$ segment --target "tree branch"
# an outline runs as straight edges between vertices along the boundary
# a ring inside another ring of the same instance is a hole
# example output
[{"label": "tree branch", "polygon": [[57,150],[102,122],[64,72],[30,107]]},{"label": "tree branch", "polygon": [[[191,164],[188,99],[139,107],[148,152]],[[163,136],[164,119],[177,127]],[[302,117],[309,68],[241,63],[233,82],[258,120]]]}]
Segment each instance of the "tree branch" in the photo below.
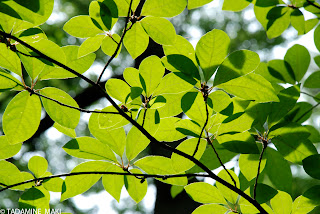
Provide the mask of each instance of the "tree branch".
[{"label": "tree branch", "polygon": [[192,156],[194,156],[198,150],[199,145],[200,143],[201,137],[208,122],[209,116],[208,108],[207,106],[207,102],[205,99],[204,103],[205,101],[206,113],[206,120],[199,136],[195,151],[194,152]]},{"label": "tree branch", "polygon": [[320,101],[320,98],[317,97],[305,92],[301,91],[300,93],[304,94],[308,96],[312,97],[312,98]]},{"label": "tree branch", "polygon": [[107,175],[118,175],[133,176],[139,179],[152,178],[159,178],[165,180],[169,178],[186,177],[210,177],[209,175],[205,174],[200,174],[196,173],[192,174],[178,174],[168,175],[148,174],[135,173],[125,172],[115,172],[95,171],[91,171],[87,172],[74,172],[62,174],[48,176],[40,178],[31,179],[26,181],[21,182],[10,185],[6,185],[1,183],[0,184],[1,185],[6,187],[2,189],[0,189],[0,193],[8,189],[18,186],[33,182],[39,181],[43,181],[59,177],[67,177],[79,175],[88,175],[92,174]]},{"label": "tree branch", "polygon": [[44,98],[52,101],[55,102],[60,105],[66,107],[77,110],[81,112],[90,113],[94,113],[111,114],[119,114],[119,112],[112,112],[102,111],[88,110],[72,106],[62,103],[59,101],[54,99],[38,93],[30,89],[26,89],[32,94],[34,94],[40,97],[43,97]]},{"label": "tree branch", "polygon": [[301,119],[310,112],[318,106],[320,105],[320,102],[318,102],[318,103],[309,109],[297,119],[294,121],[292,122],[296,122],[300,120]]},{"label": "tree branch", "polygon": [[157,145],[167,150],[175,153],[188,159],[197,165],[203,170],[208,173],[209,177],[214,179],[231,190],[237,193],[241,196],[247,200],[259,210],[263,214],[267,214],[267,213],[256,200],[252,198],[241,190],[222,179],[216,175],[208,168],[203,164],[192,156],[189,155],[176,149],[171,147],[163,142],[160,142],[153,137],[150,133],[134,120],[122,111],[119,107],[113,100],[99,84],[94,82],[88,78],[79,73],[65,65],[55,60],[44,54],[40,51],[16,37],[10,34],[0,31],[0,35],[4,36],[5,38],[9,38],[13,39],[17,41],[21,44],[25,46],[49,61],[59,66],[81,78],[85,81],[94,86],[98,91],[102,93],[107,100],[116,108],[120,115],[130,122],[134,126],[139,129],[139,131],[145,135],[152,143]]},{"label": "tree branch", "polygon": [[[113,55],[111,56],[106,64],[103,69],[97,81],[96,80],[97,85],[100,81],[105,71],[111,62],[116,56],[118,51],[119,50],[122,43],[125,35],[128,30],[127,31],[127,27],[129,20],[130,14],[133,0],[131,0],[130,3],[126,19],[125,24],[124,30],[122,35],[121,36],[120,40]],[[133,26],[133,23],[132,24]]]},{"label": "tree branch", "polygon": [[263,156],[264,153],[267,147],[267,142],[265,141],[262,142],[263,146],[263,147],[259,157],[259,162],[258,167],[257,174],[254,187],[253,194],[253,198],[256,199],[256,191],[258,183],[258,179],[260,174],[260,169]]},{"label": "tree branch", "polygon": [[236,186],[236,182],[230,173],[226,168],[218,154],[218,153],[215,148],[209,137],[207,138],[206,139],[208,143],[212,148],[215,153],[218,160],[220,164],[228,174],[233,182],[234,184],[234,186]]},{"label": "tree branch", "polygon": [[308,3],[313,6],[319,9],[320,9],[320,6],[309,0],[307,0]]}]

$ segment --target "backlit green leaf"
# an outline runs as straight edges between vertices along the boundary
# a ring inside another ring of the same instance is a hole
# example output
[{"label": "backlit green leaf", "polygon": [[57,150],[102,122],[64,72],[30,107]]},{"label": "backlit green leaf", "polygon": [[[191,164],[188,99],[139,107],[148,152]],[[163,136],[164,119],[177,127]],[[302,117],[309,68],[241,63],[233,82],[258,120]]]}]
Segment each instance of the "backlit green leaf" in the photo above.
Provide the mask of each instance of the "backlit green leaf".
[{"label": "backlit green leaf", "polygon": [[132,127],[129,132],[127,136],[126,143],[126,155],[129,161],[132,160],[142,151],[148,146],[150,142],[149,139],[144,136],[136,127]]},{"label": "backlit green leaf", "polygon": [[294,201],[292,205],[292,214],[301,214],[308,213],[314,209],[318,204],[313,201],[313,200],[308,198],[304,196],[298,196]]},{"label": "backlit green leaf", "polygon": [[173,1],[169,0],[161,0],[163,1],[155,0],[147,0],[143,7],[141,14],[145,16],[167,17],[172,17],[177,15],[181,13],[185,8],[187,4],[187,0],[177,0]]},{"label": "backlit green leaf", "polygon": [[[115,52],[119,42],[120,42],[120,36],[117,34],[113,34],[109,36],[107,36],[105,37],[102,42],[101,46],[101,50],[107,55],[112,56]],[[121,50],[122,44],[121,44],[116,55],[116,57],[118,56]]]},{"label": "backlit green leaf", "polygon": [[320,87],[319,82],[320,84],[320,71],[316,71],[314,72],[309,76],[308,77],[305,81],[303,85],[304,87],[309,88],[318,88]]},{"label": "backlit green leaf", "polygon": [[149,43],[149,37],[142,27],[140,22],[136,22],[132,27],[126,34],[123,41],[125,46],[129,53],[132,57],[134,59],[141,55],[147,48]]},{"label": "backlit green leaf", "polygon": [[[122,175],[113,175],[109,174],[111,175],[103,175],[102,178],[102,183],[106,191],[119,202],[121,193],[121,190],[124,184],[124,176]],[[107,171],[114,172],[119,172],[123,173],[124,171],[120,167],[115,165],[111,165],[107,170]]]},{"label": "backlit green leaf", "polygon": [[48,163],[46,159],[40,156],[34,156],[29,160],[28,165],[29,170],[35,175],[36,179],[37,178],[41,177],[47,170],[48,166]]},{"label": "backlit green leaf", "polygon": [[3,68],[5,68],[19,75],[19,76],[23,75],[21,73],[21,65],[20,60],[16,53],[15,53],[8,48],[4,43],[0,43],[0,66]]},{"label": "backlit green leaf", "polygon": [[113,0],[112,0],[101,2],[97,1],[93,1],[90,3],[89,10],[89,14],[92,20],[92,21],[99,29],[104,30],[111,30],[114,24],[117,22],[118,14],[117,6]]},{"label": "backlit green leaf", "polygon": [[221,194],[219,190],[215,187],[207,183],[203,182],[194,182],[196,183],[192,183],[184,187],[185,190],[192,199],[197,202],[202,203],[208,203],[221,204],[225,204],[227,203],[224,198]]},{"label": "backlit green leaf", "polygon": [[162,45],[169,45],[174,44],[176,36],[176,33],[174,28],[172,24],[167,20],[163,18],[155,17],[147,17],[141,20],[141,22],[142,26],[149,36],[156,42]]},{"label": "backlit green leaf", "polygon": [[320,52],[320,39],[319,41],[320,35],[320,26],[318,25],[319,26],[315,29],[314,34],[314,42],[316,47]]},{"label": "backlit green leaf", "polygon": [[20,151],[22,144],[13,144],[13,145],[8,141],[6,136],[0,136],[0,159],[6,159],[11,157],[18,153]]},{"label": "backlit green leaf", "polygon": [[213,0],[188,0],[188,8],[189,10],[194,9],[198,7],[200,7],[212,1]]},{"label": "backlit green leaf", "polygon": [[154,95],[167,94],[174,94],[188,91],[193,88],[193,85],[182,79],[177,76],[176,73],[169,73],[163,77],[160,83],[154,92]]},{"label": "backlit green leaf", "polygon": [[43,187],[41,186],[37,187],[33,187],[22,194],[19,200],[19,208],[23,209],[28,209],[45,210],[49,210],[49,206],[50,196],[49,192]]},{"label": "backlit green leaf", "polygon": [[114,162],[118,162],[113,152],[108,146],[93,138],[87,137],[79,137],[70,141],[63,146],[63,149],[70,155],[76,157],[85,159],[100,160],[106,160]]},{"label": "backlit green leaf", "polygon": [[[99,128],[104,129],[109,128],[107,129],[112,129],[119,128],[129,123],[128,121],[119,114],[105,113],[107,114],[98,114],[98,120]],[[116,108],[112,106],[109,106],[105,108],[100,111],[109,112],[113,112],[117,113],[118,112]]]},{"label": "backlit green leaf", "polygon": [[223,6],[222,8],[223,10],[236,11],[240,11],[244,9],[249,5],[251,1],[249,0],[224,0]]},{"label": "backlit green leaf", "polygon": [[[218,189],[224,197],[225,198],[230,202],[233,204],[235,204],[237,200],[238,196],[238,194],[234,192],[227,187],[218,182],[217,181],[216,185]],[[221,170],[218,174],[219,177],[232,185],[234,185],[234,183],[230,177],[230,175],[225,171],[227,170]],[[236,183],[236,185],[239,189],[239,179],[235,173],[231,170],[228,170],[232,177],[235,181]]]},{"label": "backlit green leaf", "polygon": [[128,96],[131,92],[130,88],[127,83],[119,79],[109,79],[106,84],[105,86],[106,90],[109,95],[123,103],[126,103],[126,101],[128,98]]},{"label": "backlit green leaf", "polygon": [[301,35],[305,33],[305,22],[303,14],[299,9],[294,9],[291,13],[290,17],[291,19],[291,25],[297,30],[299,35]]},{"label": "backlit green leaf", "polygon": [[68,128],[63,126],[58,123],[54,123],[53,127],[57,129],[60,132],[72,138],[75,138],[76,137],[76,133],[74,129]]},{"label": "backlit green leaf", "polygon": [[83,56],[85,56],[90,53],[92,53],[98,50],[100,47],[102,43],[102,40],[107,36],[103,35],[95,35],[97,36],[87,38],[81,45],[79,48],[78,55],[79,58]]},{"label": "backlit green leaf", "polygon": [[[134,176],[125,176],[125,185],[128,192],[131,198],[137,203],[138,203],[143,199],[147,192],[147,189],[148,185],[146,180],[143,182],[139,179]],[[128,170],[132,173],[142,174],[142,172],[138,169],[130,169],[132,170]]]},{"label": "backlit green leaf", "polygon": [[[130,2],[131,0],[112,0],[116,3],[118,11],[118,16],[121,17],[126,17],[128,13]],[[131,10],[134,11],[135,11],[137,7],[139,4],[140,0],[132,0],[132,3]],[[109,1],[106,1],[103,3],[107,2]]]},{"label": "backlit green leaf", "polygon": [[[62,125],[63,126],[74,129],[78,124],[80,119],[80,111],[67,107],[60,105],[57,103],[48,99],[41,97],[42,103],[46,111],[51,118],[56,122]],[[75,107],[79,107],[75,100],[68,94],[65,92],[57,88],[49,87],[47,87],[40,90],[40,93],[43,95],[58,101],[64,104]]]},{"label": "backlit green leaf", "polygon": [[207,205],[202,205],[195,209],[192,213],[193,214],[210,214],[214,212],[216,214],[225,214],[228,210],[229,209],[224,206],[223,206],[216,204],[205,204]]},{"label": "backlit green leaf", "polygon": [[220,112],[228,107],[232,101],[231,100],[230,96],[226,93],[220,90],[219,90],[212,92],[208,97],[208,99],[211,99],[212,105],[212,107],[215,112]]},{"label": "backlit green leaf", "polygon": [[10,90],[16,88],[23,87],[22,83],[14,77],[8,72],[0,68],[0,92],[3,91]]},{"label": "backlit green leaf", "polygon": [[[42,182],[43,187],[47,190],[53,192],[61,192],[62,189],[63,179],[58,177],[54,177],[56,178],[47,179],[43,181]],[[42,177],[51,176],[53,175],[51,173],[47,171]]]},{"label": "backlit green leaf", "polygon": [[258,102],[278,102],[279,100],[275,92],[275,91],[270,82],[269,82],[261,76],[253,73],[246,75],[229,81],[225,83],[219,85],[216,87],[223,89],[229,93],[230,93],[241,98],[249,100],[254,100]]},{"label": "backlit green leaf", "polygon": [[13,98],[8,105],[3,115],[3,130],[10,144],[21,143],[32,137],[39,127],[41,114],[41,103],[39,98],[35,95],[30,96],[30,94],[26,91],[22,91]]},{"label": "backlit green leaf", "polygon": [[[95,36],[100,33],[102,33],[104,32],[95,25],[90,17],[91,16],[80,15],[82,16],[76,16],[72,18],[64,25],[63,30],[67,32],[69,34],[75,37],[84,38],[91,37]],[[81,30],[81,31],[79,30],[80,28]]]},{"label": "backlit green leaf", "polygon": [[220,30],[215,29],[202,36],[201,38],[197,44],[196,49],[196,56],[198,60],[199,64],[202,69],[204,73],[205,82],[206,80],[207,82],[210,78],[215,72],[217,68],[223,61],[225,57],[226,57],[229,50],[230,39],[226,33]]},{"label": "backlit green leaf", "polygon": [[[22,173],[20,173],[19,169],[13,164],[4,160],[0,160],[0,183],[8,186],[13,184],[25,181],[24,177]],[[18,186],[10,189],[19,190],[25,190],[24,185],[20,186]]]},{"label": "backlit green leaf", "polygon": [[[246,178],[249,182],[250,181],[257,176],[257,174],[259,163],[259,154],[240,154],[239,162],[239,166],[242,173]],[[260,173],[264,170],[266,163],[266,158],[265,155],[262,159],[260,166]]]},{"label": "backlit green leaf", "polygon": [[278,191],[278,193],[275,197],[270,200],[270,203],[272,208],[275,213],[291,213],[292,207],[292,200],[291,196],[287,193],[282,191]]}]

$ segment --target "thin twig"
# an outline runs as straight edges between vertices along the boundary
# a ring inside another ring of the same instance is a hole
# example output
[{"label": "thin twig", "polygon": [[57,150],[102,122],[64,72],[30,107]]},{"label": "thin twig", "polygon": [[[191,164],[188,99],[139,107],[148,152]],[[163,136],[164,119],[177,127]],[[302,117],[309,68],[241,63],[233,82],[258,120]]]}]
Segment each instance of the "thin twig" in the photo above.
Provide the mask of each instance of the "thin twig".
[{"label": "thin twig", "polygon": [[315,99],[320,101],[320,98],[317,97],[308,93],[304,92],[301,91],[300,93],[307,95],[313,98],[314,99]]},{"label": "thin twig", "polygon": [[134,120],[129,116],[123,112],[115,102],[100,85],[94,82],[88,78],[79,73],[67,66],[55,60],[44,54],[40,51],[30,45],[16,37],[10,34],[0,31],[0,35],[4,36],[6,38],[11,38],[19,42],[19,43],[32,50],[43,58],[63,68],[73,74],[74,74],[93,86],[100,92],[101,92],[108,101],[116,108],[120,115],[130,122],[134,126],[143,134],[149,139],[151,143],[163,148],[164,149],[177,154],[193,162],[194,163],[207,173],[210,177],[228,188],[241,196],[254,206],[263,214],[267,214],[264,208],[255,200],[238,188],[232,185],[219,177],[211,171],[211,170],[198,160],[194,158],[194,157],[174,148],[166,144],[165,142],[156,140],[150,133]]},{"label": "thin twig", "polygon": [[[89,113],[93,113],[110,114],[119,114],[119,112],[114,112],[100,111],[92,110],[94,111],[89,110],[76,107],[72,106],[62,103],[59,101],[54,99],[38,93],[33,91],[29,93],[34,94],[38,96],[52,101],[55,102],[60,105],[66,107],[77,110],[81,112]],[[29,89],[28,91],[30,91]]]},{"label": "thin twig", "polygon": [[207,106],[207,102],[205,99],[204,103],[205,101],[206,111],[206,120],[202,129],[199,137],[198,140],[195,151],[194,152],[192,156],[194,156],[198,150],[199,145],[200,143],[201,137],[208,122],[209,116],[208,108]]},{"label": "thin twig", "polygon": [[206,139],[208,143],[212,148],[215,153],[218,160],[220,164],[228,174],[233,182],[234,184],[234,186],[236,186],[236,182],[230,173],[226,168],[218,154],[218,153],[215,148],[209,137],[206,138]]},{"label": "thin twig", "polygon": [[267,142],[263,142],[263,145],[262,150],[259,157],[259,161],[257,174],[254,187],[253,194],[253,198],[256,199],[256,192],[258,183],[258,179],[260,174],[260,169],[263,156],[265,149],[266,151],[267,146]]},{"label": "thin twig", "polygon": [[125,172],[115,172],[95,171],[90,171],[88,172],[74,172],[49,176],[44,177],[40,178],[31,179],[26,181],[21,182],[10,185],[6,185],[1,183],[0,185],[5,186],[5,188],[1,189],[0,188],[0,192],[4,191],[11,188],[29,183],[33,182],[42,181],[43,181],[59,177],[67,177],[79,175],[88,175],[92,174],[105,175],[117,175],[134,176],[138,178],[138,179],[145,178],[159,178],[165,180],[169,178],[188,177],[210,177],[210,175],[206,174],[200,174],[196,173],[192,174],[172,174],[168,175],[148,174],[133,173]]},{"label": "thin twig", "polygon": [[308,3],[313,6],[319,9],[320,9],[320,6],[315,4],[315,3],[309,0],[307,0]]},{"label": "thin twig", "polygon": [[132,4],[133,0],[131,0],[130,3],[126,19],[125,23],[125,27],[122,35],[115,51],[113,55],[111,56],[106,64],[103,69],[97,81],[96,82],[98,85],[104,73],[111,62],[116,56],[121,45],[125,35],[128,30],[127,27],[128,24],[131,11]]},{"label": "thin twig", "polygon": [[142,126],[143,127],[144,126],[146,115],[148,109],[146,107],[145,109],[143,117]]}]

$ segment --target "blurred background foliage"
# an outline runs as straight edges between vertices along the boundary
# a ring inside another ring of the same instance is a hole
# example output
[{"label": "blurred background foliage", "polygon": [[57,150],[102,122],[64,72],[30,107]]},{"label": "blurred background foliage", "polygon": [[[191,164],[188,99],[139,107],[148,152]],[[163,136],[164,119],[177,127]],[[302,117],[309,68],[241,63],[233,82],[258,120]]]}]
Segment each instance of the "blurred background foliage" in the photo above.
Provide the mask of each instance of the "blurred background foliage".
[{"label": "blurred background foliage", "polygon": [[[232,12],[222,11],[222,0],[216,0],[203,8],[187,11],[169,20],[174,24],[177,34],[181,35],[195,45],[202,35],[213,29],[220,29],[226,32],[231,39],[231,51],[242,49],[248,49],[259,53],[262,62],[272,59],[272,49],[278,45],[285,45],[297,38],[297,33],[290,28],[281,36],[274,39],[268,39],[265,31],[255,18],[251,7],[239,12]],[[27,161],[34,155],[45,156],[49,163],[50,171],[55,174],[69,172],[79,162],[67,154],[60,148],[71,139],[61,134],[51,127],[53,123],[43,112],[41,127],[34,137],[24,143],[21,151],[10,160],[21,170],[27,171]],[[70,45],[80,45],[84,40],[70,36],[62,30],[63,25],[72,17],[78,15],[88,15],[89,0],[55,0],[55,5],[53,13],[47,23],[41,26],[48,38],[61,46]],[[108,103],[98,95],[90,93],[90,86],[78,78],[73,79],[43,81],[36,86],[41,88],[48,85],[60,88],[75,97],[80,106],[92,109],[105,107]],[[120,214],[137,213],[165,213],[158,207],[172,199],[168,191],[169,187],[164,188],[163,184],[157,184],[158,191],[166,189],[167,193],[157,194],[155,212],[152,205],[136,204],[128,197],[122,198],[119,204],[114,199],[110,205],[115,212]],[[123,47],[119,57],[114,60],[107,71],[109,77],[120,78],[124,69],[129,66],[137,67],[142,58],[151,54],[162,55],[162,50],[154,43],[150,43],[150,47],[146,51],[135,63]],[[98,213],[98,207],[89,207],[89,209],[79,209],[76,198],[59,203],[59,195],[52,195],[51,208],[59,208],[64,211],[78,214],[87,213]],[[293,193],[294,197],[302,194],[306,189],[314,184],[307,180],[307,176],[303,176],[304,171],[295,167],[293,171],[295,175]],[[95,65],[85,74],[95,81],[109,57],[99,49]],[[14,208],[18,206],[17,202],[21,192],[6,191],[1,193],[0,202],[0,207]],[[87,125],[89,115],[82,113],[82,120],[76,130],[78,136],[90,135]],[[0,94],[0,112],[4,112],[5,108],[15,92]],[[98,183],[81,197],[96,194],[103,190],[102,184]],[[185,196],[178,195],[174,200],[180,200],[182,203],[176,203],[176,210],[183,210],[183,203],[187,204]],[[120,19],[114,28],[115,33],[121,33],[124,23],[124,19]],[[152,148],[148,148],[146,152],[152,152]],[[171,213],[178,213],[171,209]],[[319,209],[313,212],[320,213]],[[171,208],[167,203],[166,207]],[[191,207],[197,206],[194,203]]]}]

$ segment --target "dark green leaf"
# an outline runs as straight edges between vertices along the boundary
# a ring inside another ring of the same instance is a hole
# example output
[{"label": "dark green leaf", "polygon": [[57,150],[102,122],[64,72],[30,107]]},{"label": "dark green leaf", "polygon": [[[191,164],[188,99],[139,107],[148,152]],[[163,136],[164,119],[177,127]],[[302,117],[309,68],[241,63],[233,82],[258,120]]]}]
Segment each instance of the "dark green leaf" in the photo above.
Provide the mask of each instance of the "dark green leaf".
[{"label": "dark green leaf", "polygon": [[319,154],[315,154],[306,158],[301,162],[303,162],[303,166],[306,173],[312,177],[318,179],[320,179],[320,170],[319,166],[320,162],[320,156]]}]

